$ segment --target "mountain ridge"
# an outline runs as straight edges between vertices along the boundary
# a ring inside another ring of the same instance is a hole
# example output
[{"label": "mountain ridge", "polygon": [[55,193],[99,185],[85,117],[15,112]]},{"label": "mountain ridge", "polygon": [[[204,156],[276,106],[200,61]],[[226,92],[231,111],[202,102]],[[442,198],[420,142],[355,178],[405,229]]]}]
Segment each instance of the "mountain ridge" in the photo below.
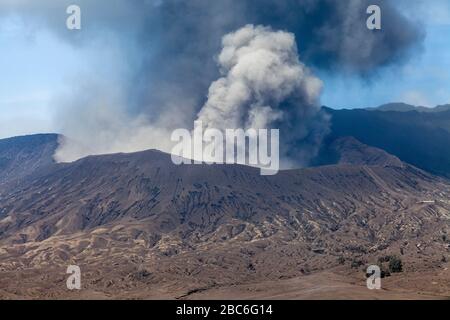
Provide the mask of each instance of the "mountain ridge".
[{"label": "mountain ridge", "polygon": [[346,110],[336,110],[325,107],[322,109],[331,116],[331,124],[330,133],[326,138],[322,147],[326,149],[331,142],[341,137],[350,136],[369,146],[381,149],[405,162],[437,175],[450,178],[450,111],[434,112],[422,112],[370,111],[362,109]]},{"label": "mountain ridge", "polygon": [[367,108],[364,110],[375,111],[383,111],[387,112],[391,111],[398,112],[411,112],[415,111],[420,113],[421,112],[432,112],[430,113],[437,112],[442,112],[449,111],[450,109],[450,104],[439,105],[434,107],[432,107],[416,106],[404,103],[387,103],[389,104],[384,104],[377,107],[371,108]]}]

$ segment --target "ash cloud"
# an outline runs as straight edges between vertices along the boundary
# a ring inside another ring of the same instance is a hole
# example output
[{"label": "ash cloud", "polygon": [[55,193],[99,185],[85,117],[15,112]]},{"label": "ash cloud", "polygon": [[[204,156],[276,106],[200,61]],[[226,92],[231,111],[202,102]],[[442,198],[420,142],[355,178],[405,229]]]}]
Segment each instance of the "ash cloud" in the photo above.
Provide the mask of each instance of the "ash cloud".
[{"label": "ash cloud", "polygon": [[[424,37],[422,28],[406,18],[391,0],[349,0],[345,1],[327,0],[217,0],[138,0],[134,1],[118,0],[99,1],[85,0],[75,1],[82,9],[82,30],[76,33],[65,29],[66,8],[75,2],[68,0],[55,1],[51,0],[5,0],[0,3],[0,19],[11,14],[21,16],[37,29],[46,29],[78,48],[102,47],[94,53],[94,60],[99,62],[89,73],[82,74],[70,84],[75,88],[71,94],[62,94],[56,99],[58,112],[55,121],[61,126],[61,132],[88,146],[84,148],[75,147],[69,150],[71,143],[64,144],[59,159],[71,160],[93,153],[104,153],[159,148],[168,151],[169,146],[160,139],[165,133],[180,127],[191,128],[203,105],[210,103],[206,96],[211,83],[222,76],[216,62],[218,52],[222,50],[222,37],[249,24],[266,26],[293,34],[297,40],[297,51],[305,65],[313,69],[328,72],[347,72],[369,77],[377,73],[380,68],[386,68],[405,62],[420,45]],[[319,143],[324,120],[319,117],[307,116],[309,129],[303,135],[304,127],[296,128],[295,121],[304,115],[299,114],[283,123],[285,127],[297,131],[296,137],[312,135]],[[383,30],[376,32],[366,29],[366,8],[371,4],[378,4],[383,10]],[[284,115],[294,114],[303,108],[293,104],[304,103],[305,96],[278,104]],[[268,109],[261,108],[251,111],[254,118],[265,119],[272,117],[272,123],[280,122],[277,112],[273,113]],[[105,51],[115,51],[117,58],[108,65],[101,59]],[[93,77],[98,64],[109,71],[101,77]],[[292,146],[293,150],[303,148],[305,154],[311,151],[301,144]],[[100,100],[103,106],[102,112],[96,111]],[[112,83],[108,78],[120,78]]]},{"label": "ash cloud", "polygon": [[318,103],[323,83],[299,60],[295,38],[294,34],[281,31],[274,31],[268,27],[248,25],[223,37],[223,47],[217,59],[222,77],[212,83],[209,89],[208,99],[199,113],[198,118],[206,128],[215,128],[224,130],[240,128],[249,129],[273,128],[280,129],[281,150],[285,168],[287,162],[303,165],[307,164],[309,159],[315,155],[322,139],[328,130],[328,123],[320,111]]}]

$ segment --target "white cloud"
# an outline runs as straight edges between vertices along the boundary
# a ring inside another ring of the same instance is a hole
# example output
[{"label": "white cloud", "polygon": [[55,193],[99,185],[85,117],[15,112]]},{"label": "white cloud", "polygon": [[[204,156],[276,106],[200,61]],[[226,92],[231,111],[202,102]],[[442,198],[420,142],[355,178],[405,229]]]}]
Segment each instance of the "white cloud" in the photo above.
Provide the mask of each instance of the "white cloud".
[{"label": "white cloud", "polygon": [[223,47],[217,61],[223,76],[210,85],[208,99],[198,115],[198,120],[202,121],[205,127],[222,130],[239,128],[246,129],[280,129],[280,139],[281,155],[287,163],[306,164],[315,154],[320,146],[321,141],[328,129],[328,119],[322,117],[318,102],[322,89],[322,83],[299,58],[294,34],[283,31],[275,31],[268,27],[248,25],[223,37],[222,43]]},{"label": "white cloud", "polygon": [[[223,37],[223,48],[218,58],[219,66],[224,76],[212,83],[209,89],[208,100],[199,114],[199,119],[209,127],[226,129],[231,128],[266,128],[270,127],[272,122],[281,118],[285,112],[280,110],[280,104],[288,99],[297,99],[297,108],[315,108],[321,92],[322,84],[321,80],[314,76],[309,70],[298,58],[297,48],[294,35],[288,32],[276,31],[260,26],[248,25]],[[257,123],[251,120],[256,120],[255,113],[259,114]]]}]

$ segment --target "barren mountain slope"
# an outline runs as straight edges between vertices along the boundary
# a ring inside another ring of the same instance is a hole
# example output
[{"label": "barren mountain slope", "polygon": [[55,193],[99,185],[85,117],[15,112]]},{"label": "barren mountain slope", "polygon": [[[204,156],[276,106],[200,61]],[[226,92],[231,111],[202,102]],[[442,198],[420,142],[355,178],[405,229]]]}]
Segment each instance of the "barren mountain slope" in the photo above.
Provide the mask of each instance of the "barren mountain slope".
[{"label": "barren mountain slope", "polygon": [[0,140],[0,189],[13,187],[19,183],[30,174],[46,170],[54,165],[53,155],[58,146],[58,135],[54,134],[37,134],[39,135],[25,136]]},{"label": "barren mountain slope", "polygon": [[[77,297],[189,297],[198,291],[305,276],[340,267],[346,273],[363,275],[362,269],[382,256],[394,254],[402,257],[406,277],[419,272],[446,273],[450,227],[449,183],[406,164],[389,166],[340,165],[282,172],[274,177],[261,177],[257,169],[242,166],[206,165],[174,166],[169,155],[156,151],[88,157],[71,164],[58,164],[52,171],[40,173],[14,190],[2,191],[0,198],[0,297],[67,297],[71,295],[65,287],[65,270],[68,264],[78,264],[83,270],[83,291],[77,293]],[[449,277],[443,276],[439,286],[420,289],[434,295],[446,296],[450,290]],[[410,283],[404,282],[406,292],[415,292]]]}]

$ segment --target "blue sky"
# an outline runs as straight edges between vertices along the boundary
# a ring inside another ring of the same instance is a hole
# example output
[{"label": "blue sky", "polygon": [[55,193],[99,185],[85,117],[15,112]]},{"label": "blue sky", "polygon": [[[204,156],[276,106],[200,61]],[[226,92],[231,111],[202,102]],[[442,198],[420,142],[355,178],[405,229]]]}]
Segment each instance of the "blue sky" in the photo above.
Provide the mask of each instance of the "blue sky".
[{"label": "blue sky", "polygon": [[1,51],[0,68],[2,75],[0,79],[0,137],[41,132],[53,132],[52,116],[54,109],[52,102],[55,92],[59,92],[64,89],[68,77],[82,68],[84,64],[81,54],[72,47],[58,40],[48,32],[33,32],[27,29],[20,19],[11,17],[0,24],[0,45]]},{"label": "blue sky", "polygon": [[[73,76],[78,73],[87,72],[94,63],[98,67],[101,63],[105,69],[115,67],[108,64],[108,60],[101,61],[92,54],[92,49],[72,46],[55,35],[44,30],[28,30],[25,21],[10,16],[0,22],[0,71],[2,75],[0,79],[0,138],[29,133],[57,131],[58,126],[54,119],[57,106],[54,99],[67,89]],[[353,75],[323,73],[318,71],[315,73],[325,82],[321,103],[334,108],[349,108],[372,107],[391,102],[404,102],[416,105],[433,106],[450,102],[450,1],[444,0],[425,1],[426,5],[411,6],[407,14],[425,25],[427,34],[423,49],[419,52],[405,65],[380,71],[376,77],[368,81]]]}]

